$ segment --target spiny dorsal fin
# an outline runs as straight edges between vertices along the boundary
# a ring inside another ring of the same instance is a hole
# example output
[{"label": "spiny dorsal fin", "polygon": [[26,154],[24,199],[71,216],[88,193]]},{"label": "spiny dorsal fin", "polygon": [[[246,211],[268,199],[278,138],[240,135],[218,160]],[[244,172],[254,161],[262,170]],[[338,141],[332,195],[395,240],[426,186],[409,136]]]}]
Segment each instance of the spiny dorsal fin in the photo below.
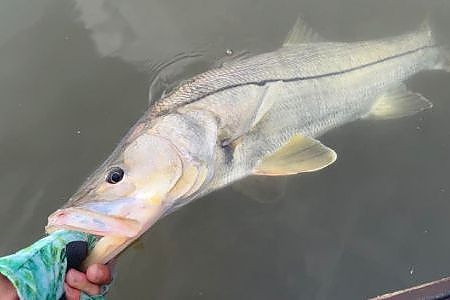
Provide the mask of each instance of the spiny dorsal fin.
[{"label": "spiny dorsal fin", "polygon": [[309,28],[309,27],[303,20],[301,17],[298,17],[295,24],[291,30],[288,34],[282,46],[288,46],[297,44],[308,43],[313,43],[322,42],[326,40]]},{"label": "spiny dorsal fin", "polygon": [[253,174],[257,175],[278,176],[289,175],[307,172],[312,172],[320,170],[333,163],[337,157],[335,151],[325,146],[319,141],[312,138],[300,135],[295,135],[282,147],[274,153],[262,160],[257,167],[253,170]]},{"label": "spiny dorsal fin", "polygon": [[419,93],[415,93],[408,90],[403,84],[398,87],[390,90],[386,93],[377,99],[371,110],[367,116],[370,119],[392,119],[410,116],[422,111],[430,108],[433,106],[431,102]]}]

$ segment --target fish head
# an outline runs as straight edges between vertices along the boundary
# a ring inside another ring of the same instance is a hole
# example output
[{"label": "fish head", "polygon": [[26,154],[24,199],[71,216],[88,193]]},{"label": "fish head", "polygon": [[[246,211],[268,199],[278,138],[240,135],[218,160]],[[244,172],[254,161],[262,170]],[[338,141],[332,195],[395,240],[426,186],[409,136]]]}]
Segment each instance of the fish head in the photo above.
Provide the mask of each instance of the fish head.
[{"label": "fish head", "polygon": [[136,124],[107,160],[89,177],[63,207],[49,216],[46,228],[47,233],[62,229],[79,231],[102,237],[85,263],[105,263],[118,254],[154,224],[157,220],[193,199],[212,177],[214,160],[211,155],[215,145],[212,139],[205,138],[206,132],[214,137],[215,131],[192,125],[192,119],[175,116],[162,117],[149,123],[145,121]]},{"label": "fish head", "polygon": [[182,157],[177,149],[169,140],[154,133],[147,131],[141,133],[131,140],[124,141],[113,153],[109,159],[91,175],[63,207],[50,215],[46,231],[50,232],[60,229],[70,229],[102,236],[110,235],[130,237],[135,237],[144,231],[161,216],[170,205],[172,196],[171,190],[175,187],[182,176],[183,166]]}]

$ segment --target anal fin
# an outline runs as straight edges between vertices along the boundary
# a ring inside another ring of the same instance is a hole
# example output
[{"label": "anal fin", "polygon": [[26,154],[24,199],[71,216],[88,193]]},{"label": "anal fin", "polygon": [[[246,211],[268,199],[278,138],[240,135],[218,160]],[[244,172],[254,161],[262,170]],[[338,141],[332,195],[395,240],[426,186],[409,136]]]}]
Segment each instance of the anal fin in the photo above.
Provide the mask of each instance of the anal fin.
[{"label": "anal fin", "polygon": [[433,106],[431,102],[419,93],[415,93],[408,90],[403,84],[398,87],[390,90],[385,94],[378,98],[366,118],[371,119],[391,119],[400,118],[413,115],[422,111],[430,108]]},{"label": "anal fin", "polygon": [[337,157],[335,151],[325,146],[319,141],[309,137],[300,135],[295,135],[282,147],[277,151],[262,160],[253,171],[254,175],[280,176],[296,174],[306,172],[311,172],[320,170],[333,163]]}]

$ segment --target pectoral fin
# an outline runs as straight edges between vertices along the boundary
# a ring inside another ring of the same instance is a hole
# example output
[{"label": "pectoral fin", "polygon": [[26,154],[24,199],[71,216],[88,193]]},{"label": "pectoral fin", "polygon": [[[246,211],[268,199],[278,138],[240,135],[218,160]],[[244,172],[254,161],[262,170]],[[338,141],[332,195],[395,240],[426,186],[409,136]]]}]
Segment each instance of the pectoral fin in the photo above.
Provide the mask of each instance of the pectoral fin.
[{"label": "pectoral fin", "polygon": [[275,101],[278,97],[278,93],[283,90],[283,82],[279,81],[276,82],[268,84],[267,85],[266,83],[264,92],[262,96],[260,96],[260,105],[256,113],[252,124],[251,127],[253,127],[258,123],[260,122],[263,117],[267,114],[272,107]]},{"label": "pectoral fin", "polygon": [[333,163],[337,157],[336,153],[331,149],[325,146],[320,142],[312,138],[300,135],[295,135],[279,150],[262,160],[257,167],[253,170],[253,174],[257,175],[278,176],[296,174],[306,172],[311,172],[320,170]]},{"label": "pectoral fin", "polygon": [[432,107],[432,103],[430,101],[420,94],[409,91],[404,84],[396,88],[391,90],[382,96],[377,100],[366,118],[371,119],[392,119],[410,116]]}]

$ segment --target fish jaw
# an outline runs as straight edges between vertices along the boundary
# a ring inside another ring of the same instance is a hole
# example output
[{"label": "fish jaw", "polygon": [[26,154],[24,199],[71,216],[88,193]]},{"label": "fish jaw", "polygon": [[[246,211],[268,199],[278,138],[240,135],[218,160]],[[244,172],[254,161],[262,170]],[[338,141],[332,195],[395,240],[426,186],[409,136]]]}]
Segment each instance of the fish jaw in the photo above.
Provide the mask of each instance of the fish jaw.
[{"label": "fish jaw", "polygon": [[137,220],[129,219],[117,216],[110,216],[98,213],[84,208],[68,207],[70,208],[60,209],[49,216],[46,230],[47,234],[60,229],[65,229],[85,232],[90,234],[103,236],[108,235],[112,235],[128,237],[134,237],[140,230],[141,226]]},{"label": "fish jaw", "polygon": [[149,222],[153,224],[154,219],[160,215],[164,207],[161,196],[146,194],[141,196],[149,196],[146,200],[131,197],[118,199],[114,201],[93,201],[77,206],[71,206],[60,209],[55,212],[48,217],[48,223],[45,230],[49,233],[59,229],[67,229],[74,230],[101,236],[117,236],[133,238],[141,234],[144,228]]},{"label": "fish jaw", "polygon": [[130,237],[126,236],[110,235],[103,236],[98,242],[81,265],[81,270],[86,271],[89,266],[93,264],[105,264],[118,255],[137,239],[154,224],[162,217],[167,207],[161,204],[162,205],[154,205],[149,209],[142,209],[139,216],[146,221],[140,222],[141,226],[138,232],[134,236]]},{"label": "fish jaw", "polygon": [[118,255],[137,239],[154,224],[165,214],[166,207],[162,205],[155,206],[152,207],[152,209],[142,210],[140,216],[146,219],[146,221],[142,223],[141,227],[137,234],[131,237],[112,235],[103,236],[91,251],[86,259],[82,262],[81,269],[82,271],[86,271],[89,266],[96,263],[105,264]]},{"label": "fish jaw", "polygon": [[165,213],[165,205],[151,205],[140,209],[139,214],[134,216],[136,219],[107,215],[83,208],[71,207],[58,210],[49,216],[46,232],[49,233],[62,229],[74,230],[96,235],[101,237],[81,266],[81,270],[86,270],[89,265],[96,263],[105,264],[119,254],[155,223]]},{"label": "fish jaw", "polygon": [[[96,211],[88,206],[84,207],[71,207],[60,209],[49,216],[45,232],[50,233],[61,229],[65,229],[79,231],[99,236],[117,236],[129,238],[135,238],[139,236],[159,219],[167,207],[160,201],[152,199],[152,203],[148,203],[145,205],[139,204],[139,202],[130,203],[126,206],[122,203],[119,207],[126,207],[129,213],[120,213],[106,214],[101,211]],[[118,203],[111,203],[112,206]]]}]

